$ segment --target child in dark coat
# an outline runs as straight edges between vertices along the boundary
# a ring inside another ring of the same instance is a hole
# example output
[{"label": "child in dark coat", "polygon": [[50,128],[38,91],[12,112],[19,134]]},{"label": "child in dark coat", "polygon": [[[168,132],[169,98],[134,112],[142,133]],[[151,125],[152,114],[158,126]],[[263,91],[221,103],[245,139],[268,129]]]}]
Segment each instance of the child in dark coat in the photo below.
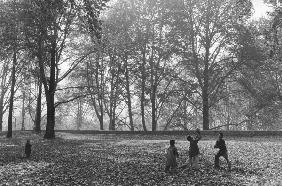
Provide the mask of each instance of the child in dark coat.
[{"label": "child in dark coat", "polygon": [[169,172],[170,171],[170,167],[173,172],[176,171],[177,165],[176,157],[177,159],[179,156],[177,149],[175,146],[175,140],[170,140],[170,146],[167,150],[166,157],[166,163],[165,172]]},{"label": "child in dark coat", "polygon": [[188,137],[187,135],[187,139],[190,143],[189,152],[189,164],[192,168],[199,169],[199,154],[200,154],[199,150],[198,143],[201,138],[201,135],[199,130],[197,128],[196,133],[196,135],[193,139],[193,137],[189,135]]},{"label": "child in dark coat", "polygon": [[30,140],[27,140],[26,144],[25,145],[25,152],[26,158],[29,158],[31,153],[31,146],[33,145],[30,144]]},{"label": "child in dark coat", "polygon": [[227,162],[228,166],[228,169],[231,170],[231,164],[228,158],[227,148],[226,147],[225,140],[223,138],[223,133],[219,133],[219,139],[217,140],[215,145],[214,148],[219,148],[219,150],[215,156],[215,168],[219,168],[219,159],[221,156],[224,157]]}]

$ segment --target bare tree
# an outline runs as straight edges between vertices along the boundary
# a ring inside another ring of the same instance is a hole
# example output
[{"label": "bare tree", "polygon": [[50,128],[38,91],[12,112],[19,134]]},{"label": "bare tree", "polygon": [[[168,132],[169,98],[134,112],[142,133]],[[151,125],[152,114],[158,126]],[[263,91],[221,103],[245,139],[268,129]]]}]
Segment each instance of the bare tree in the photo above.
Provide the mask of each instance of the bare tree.
[{"label": "bare tree", "polygon": [[[65,50],[72,41],[73,40],[69,40],[70,34],[78,30],[77,24],[79,11],[85,10],[88,14],[89,9],[94,12],[99,12],[99,8],[94,9],[92,4],[88,1],[83,2],[87,4],[81,4],[74,1],[66,1],[62,0],[58,1],[25,1],[25,9],[26,23],[26,35],[31,47],[36,48],[35,53],[38,60],[38,64],[40,75],[40,79],[44,87],[47,106],[47,117],[46,132],[43,138],[55,138],[55,133],[54,129],[55,125],[55,108],[59,105],[75,99],[73,98],[55,104],[55,94],[58,84],[70,74],[87,55],[77,56],[74,60],[75,56],[70,56],[66,59],[61,58],[66,51]],[[61,71],[60,67],[66,60],[69,64],[69,68],[64,72]],[[97,28],[93,24],[91,28]],[[69,53],[68,55],[73,55]]]},{"label": "bare tree", "polygon": [[0,131],[2,131],[3,125],[3,116],[5,113],[8,107],[8,100],[7,98],[9,91],[8,87],[9,88],[11,81],[9,80],[11,80],[9,76],[10,72],[9,65],[10,62],[9,59],[4,59],[7,57],[4,57],[1,64],[1,69],[0,74],[1,78],[0,91],[1,92],[0,97]]},{"label": "bare tree", "polygon": [[237,44],[240,36],[245,34],[245,30],[243,25],[244,21],[250,14],[251,6],[251,2],[247,1],[228,1],[230,0],[220,1],[203,0],[197,1],[191,0],[187,1],[179,0],[175,5],[173,16],[175,16],[175,28],[178,34],[174,35],[175,38],[178,38],[174,44],[179,47],[179,54],[185,64],[190,77],[193,77],[193,83],[198,85],[198,96],[202,101],[202,107],[203,129],[208,131],[209,127],[210,112],[209,109],[221,99],[222,88],[226,79],[236,71],[243,63],[243,61],[237,58],[237,53],[240,49]]}]

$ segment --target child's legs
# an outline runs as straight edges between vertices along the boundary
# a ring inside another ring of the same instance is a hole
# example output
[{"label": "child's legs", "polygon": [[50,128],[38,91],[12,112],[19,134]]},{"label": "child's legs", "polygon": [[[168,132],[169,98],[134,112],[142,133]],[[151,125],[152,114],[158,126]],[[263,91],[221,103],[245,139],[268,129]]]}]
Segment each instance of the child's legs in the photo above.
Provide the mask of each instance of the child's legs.
[{"label": "child's legs", "polygon": [[219,167],[219,159],[221,155],[221,152],[220,151],[216,153],[218,154],[215,155],[215,160],[214,165],[215,167]]},{"label": "child's legs", "polygon": [[193,157],[193,166],[195,169],[199,169],[200,168],[199,165],[199,155],[195,155],[197,156]]},{"label": "child's legs", "polygon": [[31,152],[27,151],[25,152],[26,156],[26,157],[30,157]]},{"label": "child's legs", "polygon": [[166,172],[169,171],[170,168],[172,164],[170,160],[168,159],[166,162],[165,166],[165,170]]},{"label": "child's legs", "polygon": [[229,161],[227,152],[226,152],[223,154],[222,155],[228,163]]},{"label": "child's legs", "polygon": [[189,164],[192,168],[193,166],[194,158],[190,156],[189,157]]},{"label": "child's legs", "polygon": [[228,155],[226,151],[222,156],[224,157],[227,162],[229,170],[231,168],[231,164],[228,158]]}]

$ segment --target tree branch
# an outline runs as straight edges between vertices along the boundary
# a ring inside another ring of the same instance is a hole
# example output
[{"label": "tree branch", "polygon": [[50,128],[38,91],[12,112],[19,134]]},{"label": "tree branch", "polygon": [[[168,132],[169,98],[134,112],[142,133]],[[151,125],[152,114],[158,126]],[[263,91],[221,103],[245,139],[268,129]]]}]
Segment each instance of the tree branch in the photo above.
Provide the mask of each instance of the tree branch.
[{"label": "tree branch", "polygon": [[72,98],[68,100],[63,100],[65,101],[58,102],[55,104],[55,108],[64,103],[67,103],[75,100],[82,97],[85,97],[91,94],[83,94],[85,95],[80,95]]}]

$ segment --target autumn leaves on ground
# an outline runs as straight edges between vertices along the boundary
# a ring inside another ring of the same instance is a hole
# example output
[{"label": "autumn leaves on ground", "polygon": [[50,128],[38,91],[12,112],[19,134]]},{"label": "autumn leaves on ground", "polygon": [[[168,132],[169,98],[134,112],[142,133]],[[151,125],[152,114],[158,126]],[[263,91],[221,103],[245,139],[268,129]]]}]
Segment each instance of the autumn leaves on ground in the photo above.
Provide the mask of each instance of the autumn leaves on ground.
[{"label": "autumn leaves on ground", "polygon": [[[229,152],[229,156],[232,163],[232,168],[231,173],[227,171],[226,163],[221,159],[221,169],[217,170],[213,168],[213,159],[217,149],[213,149],[215,138],[204,137],[199,143],[201,153],[200,160],[201,169],[199,171],[187,169],[180,170],[175,174],[164,174],[165,150],[169,145],[168,140],[174,138],[180,154],[178,161],[180,165],[184,164],[187,158],[188,143],[185,139],[185,136],[162,136],[158,135],[154,136],[122,135],[94,135],[61,133],[57,133],[57,138],[53,140],[44,140],[42,136],[38,136],[29,132],[21,132],[14,135],[12,139],[7,139],[3,132],[0,137],[0,175],[1,185],[242,185],[250,183],[254,184],[271,185],[277,185],[282,184],[282,142],[281,138],[264,138],[254,139],[250,138],[226,139]],[[23,158],[24,148],[24,144],[27,138],[31,139],[32,147],[32,155],[30,159]]]}]

